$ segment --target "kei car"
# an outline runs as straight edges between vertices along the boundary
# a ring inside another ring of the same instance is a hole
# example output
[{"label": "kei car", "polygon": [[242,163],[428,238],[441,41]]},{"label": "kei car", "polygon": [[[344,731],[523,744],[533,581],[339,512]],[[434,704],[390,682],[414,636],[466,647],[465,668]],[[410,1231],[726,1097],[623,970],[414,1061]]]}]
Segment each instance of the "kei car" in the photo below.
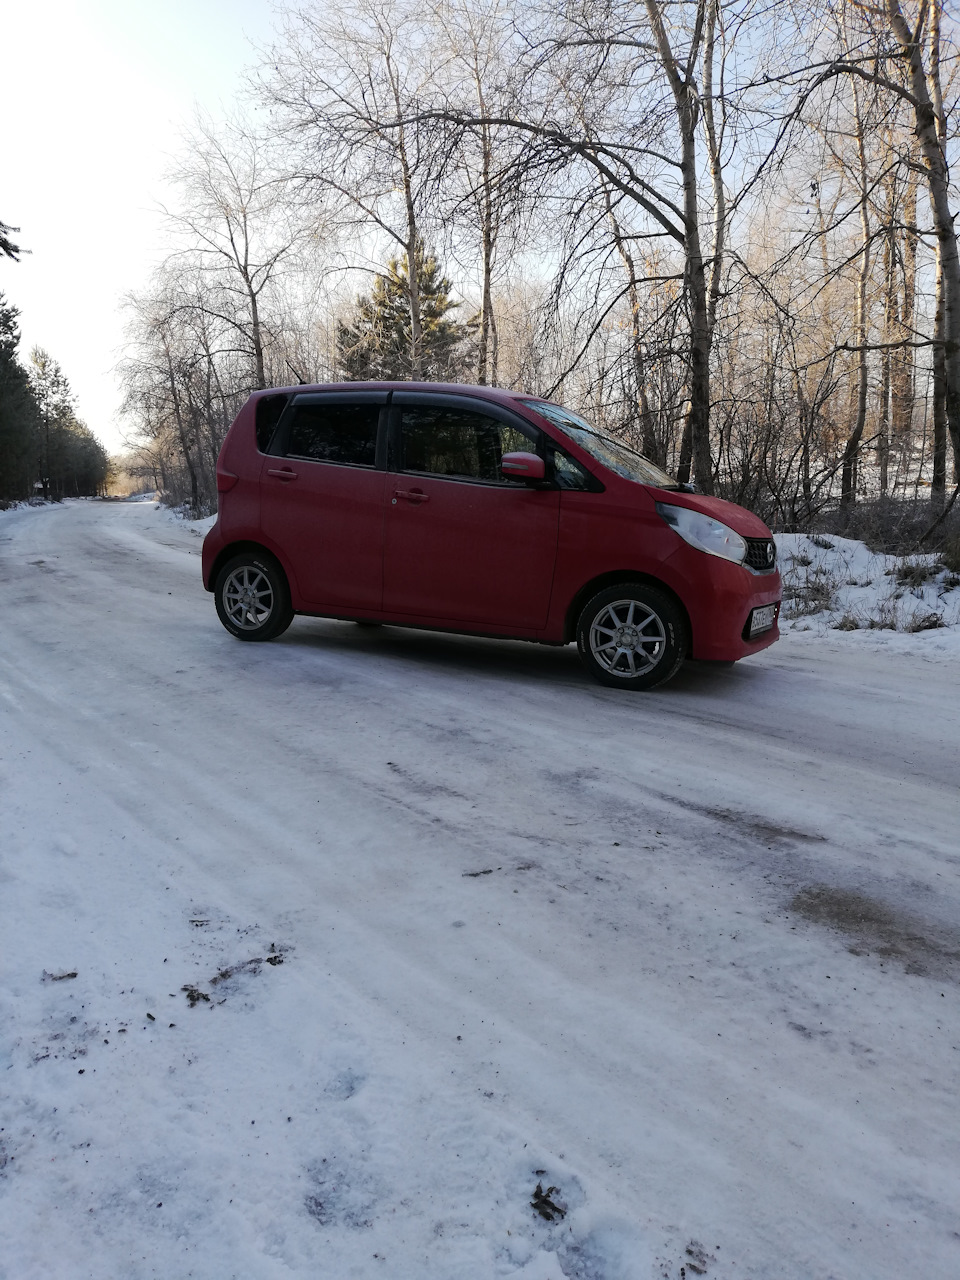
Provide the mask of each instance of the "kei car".
[{"label": "kei car", "polygon": [[781,590],[774,539],[761,518],[738,506],[682,486],[655,464],[562,406],[531,395],[486,387],[404,382],[300,386],[254,392],[226,434],[217,465],[219,514],[203,545],[203,577],[224,627],[239,640],[270,640],[283,633],[297,614],[563,644],[575,641],[587,670],[601,683],[626,690],[649,690],[672,678],[687,657],[728,663],[760,651],[777,640]]}]

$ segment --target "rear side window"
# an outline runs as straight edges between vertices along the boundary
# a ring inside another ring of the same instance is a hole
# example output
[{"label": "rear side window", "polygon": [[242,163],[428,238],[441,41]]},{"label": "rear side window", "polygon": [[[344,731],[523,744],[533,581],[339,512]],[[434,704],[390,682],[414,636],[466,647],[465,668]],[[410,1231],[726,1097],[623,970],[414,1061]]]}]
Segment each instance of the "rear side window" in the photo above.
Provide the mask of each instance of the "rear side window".
[{"label": "rear side window", "polygon": [[274,395],[259,398],[256,403],[256,434],[258,450],[262,453],[266,453],[276,428],[278,422],[289,399],[288,395]]},{"label": "rear side window", "polygon": [[343,465],[374,467],[380,406],[376,404],[354,403],[346,404],[321,403],[300,405],[294,407],[286,451],[287,456]]},{"label": "rear side window", "polygon": [[527,432],[517,425],[506,423],[477,412],[441,406],[403,407],[401,415],[401,468],[408,471],[516,485],[517,480],[505,478],[500,471],[500,463],[504,452],[536,452],[536,431],[532,428]]}]

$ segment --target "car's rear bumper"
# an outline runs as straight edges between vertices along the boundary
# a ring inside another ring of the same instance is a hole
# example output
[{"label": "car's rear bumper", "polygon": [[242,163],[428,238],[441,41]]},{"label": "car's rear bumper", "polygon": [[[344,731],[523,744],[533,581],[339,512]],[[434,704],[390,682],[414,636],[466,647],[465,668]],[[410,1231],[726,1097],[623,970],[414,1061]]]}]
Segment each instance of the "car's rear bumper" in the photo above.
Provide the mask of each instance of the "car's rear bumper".
[{"label": "car's rear bumper", "polygon": [[204,588],[208,591],[213,591],[214,585],[212,578],[213,567],[220,552],[225,544],[218,520],[207,533],[202,544],[202,577]]}]

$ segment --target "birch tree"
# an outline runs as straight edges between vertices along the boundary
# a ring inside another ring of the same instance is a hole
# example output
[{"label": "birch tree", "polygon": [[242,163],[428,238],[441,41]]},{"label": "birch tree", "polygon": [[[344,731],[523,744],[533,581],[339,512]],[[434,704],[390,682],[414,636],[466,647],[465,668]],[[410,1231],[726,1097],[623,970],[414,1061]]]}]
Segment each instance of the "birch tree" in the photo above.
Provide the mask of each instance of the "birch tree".
[{"label": "birch tree", "polygon": [[262,388],[267,385],[267,350],[277,330],[277,288],[284,272],[296,269],[301,249],[316,231],[287,198],[287,180],[271,167],[264,142],[243,122],[235,118],[217,126],[201,119],[187,140],[182,159],[170,175],[181,189],[181,201],[174,209],[164,209],[170,228],[180,245],[173,259],[191,264],[205,282],[198,293],[197,305],[233,331],[238,348],[248,353],[251,387]]},{"label": "birch tree", "polygon": [[411,2],[382,6],[374,0],[350,0],[334,10],[315,7],[295,15],[259,80],[258,91],[292,160],[291,176],[304,198],[334,215],[344,229],[354,226],[356,246],[362,254],[371,229],[377,231],[409,265],[407,280],[411,377],[422,376],[423,342],[418,255],[428,245],[429,209],[432,199],[432,151],[427,137],[410,123],[412,107],[431,73],[421,15]]}]

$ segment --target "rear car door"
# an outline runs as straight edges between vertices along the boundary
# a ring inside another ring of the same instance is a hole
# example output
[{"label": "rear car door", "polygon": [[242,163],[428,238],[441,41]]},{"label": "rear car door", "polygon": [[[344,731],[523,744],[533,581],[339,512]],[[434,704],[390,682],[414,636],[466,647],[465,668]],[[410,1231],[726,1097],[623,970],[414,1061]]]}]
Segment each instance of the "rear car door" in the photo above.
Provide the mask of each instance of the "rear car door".
[{"label": "rear car door", "polygon": [[382,543],[385,473],[383,465],[385,444],[379,428],[388,398],[387,392],[311,392],[295,395],[282,417],[261,469],[261,526],[267,538],[286,555],[304,605],[330,611],[378,611],[382,596]]},{"label": "rear car door", "polygon": [[546,623],[558,540],[559,494],[554,488],[534,488],[500,474],[500,459],[505,452],[542,452],[543,439],[536,427],[493,403],[465,396],[393,392],[391,414],[391,451],[385,495],[383,611],[467,626],[536,630]]}]

